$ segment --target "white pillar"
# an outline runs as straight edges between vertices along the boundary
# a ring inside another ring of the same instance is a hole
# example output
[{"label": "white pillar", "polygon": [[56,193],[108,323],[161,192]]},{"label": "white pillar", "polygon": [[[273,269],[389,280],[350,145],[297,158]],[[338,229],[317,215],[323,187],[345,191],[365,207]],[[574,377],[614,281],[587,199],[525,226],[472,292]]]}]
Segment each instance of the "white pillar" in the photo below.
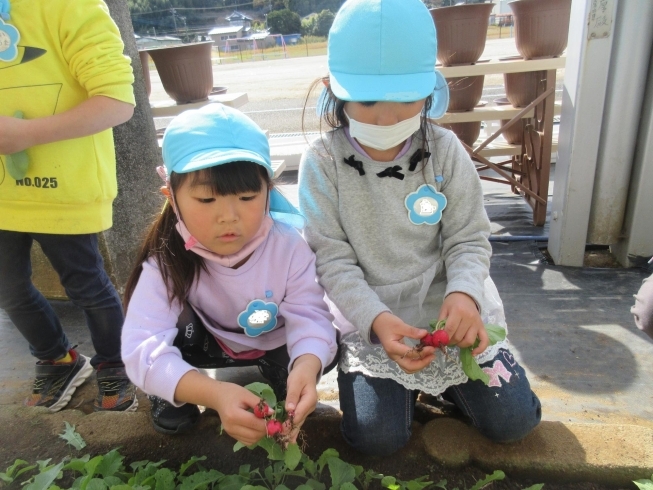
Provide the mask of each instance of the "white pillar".
[{"label": "white pillar", "polygon": [[548,251],[557,265],[582,266],[587,234],[603,115],[614,33],[614,13],[617,0],[573,0],[572,4],[564,83],[558,154],[556,164]]},{"label": "white pillar", "polygon": [[587,239],[587,243],[609,245],[616,243],[621,235],[639,127],[653,41],[653,0],[627,0],[619,2],[616,9],[614,37],[604,114],[599,148]]},{"label": "white pillar", "polygon": [[649,64],[647,91],[645,95],[640,128],[637,140],[637,146],[634,161],[623,231],[624,237],[619,243],[613,245],[612,249],[620,263],[627,267],[640,264],[653,256],[653,194],[651,190],[653,183],[653,52]]}]

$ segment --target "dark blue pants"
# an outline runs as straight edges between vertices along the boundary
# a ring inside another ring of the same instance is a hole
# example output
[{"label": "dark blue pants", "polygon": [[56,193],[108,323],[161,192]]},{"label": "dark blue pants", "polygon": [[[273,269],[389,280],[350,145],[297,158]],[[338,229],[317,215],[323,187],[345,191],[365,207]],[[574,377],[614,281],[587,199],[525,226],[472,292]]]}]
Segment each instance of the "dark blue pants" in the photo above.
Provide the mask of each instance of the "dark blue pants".
[{"label": "dark blue pants", "polygon": [[[417,391],[409,390],[392,379],[375,378],[356,372],[345,373],[339,370],[338,377],[340,404],[343,415],[341,428],[345,439],[357,450],[369,455],[386,455],[394,453],[406,444],[410,437]],[[501,349],[495,358],[480,367],[494,368],[504,376],[495,378],[495,386],[486,386],[482,381],[471,381],[450,387],[442,394],[444,398],[456,404],[466,416],[472,425],[494,442],[509,442],[523,439],[541,420],[541,407],[539,399],[531,390],[525,372],[508,350]]]},{"label": "dark blue pants", "polygon": [[97,234],[65,235],[26,233],[0,230],[0,306],[29,343],[31,353],[40,360],[53,360],[65,356],[71,345],[63,330],[60,322],[50,304],[31,282],[32,273],[30,251],[33,241],[37,241],[59,276],[67,295],[73,303],[84,311],[92,342],[96,352],[91,361],[93,366],[106,362],[121,362],[120,347],[121,330],[124,319],[120,298],[104,270],[103,261],[99,252]]}]

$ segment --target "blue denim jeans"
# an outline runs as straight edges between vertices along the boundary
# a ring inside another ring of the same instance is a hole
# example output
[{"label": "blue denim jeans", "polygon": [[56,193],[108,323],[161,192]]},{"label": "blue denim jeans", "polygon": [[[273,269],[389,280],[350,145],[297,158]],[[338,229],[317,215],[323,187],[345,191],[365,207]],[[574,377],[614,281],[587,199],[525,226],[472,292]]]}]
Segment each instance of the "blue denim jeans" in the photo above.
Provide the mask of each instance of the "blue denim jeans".
[{"label": "blue denim jeans", "polygon": [[121,331],[124,318],[120,298],[104,270],[103,261],[98,248],[97,234],[65,235],[27,233],[0,230],[0,306],[29,343],[31,354],[40,360],[52,360],[65,356],[71,345],[63,330],[60,322],[50,304],[34,286],[31,280],[32,274],[30,252],[33,240],[37,241],[59,276],[66,293],[72,302],[84,311],[92,342],[96,352],[91,361],[94,367],[103,362],[121,363],[120,344]]},{"label": "blue denim jeans", "polygon": [[[394,380],[369,377],[361,373],[354,372],[346,373],[338,371],[340,406],[343,413],[341,428],[345,440],[356,449],[368,455],[389,455],[406,445],[410,437],[417,391],[407,389]],[[496,375],[492,377],[496,386],[486,386],[482,381],[472,381],[449,387],[441,396],[456,404],[474,427],[494,442],[509,442],[522,439],[541,421],[541,403],[532,391],[524,371],[508,350],[501,349],[495,358],[481,365],[493,369]]]}]

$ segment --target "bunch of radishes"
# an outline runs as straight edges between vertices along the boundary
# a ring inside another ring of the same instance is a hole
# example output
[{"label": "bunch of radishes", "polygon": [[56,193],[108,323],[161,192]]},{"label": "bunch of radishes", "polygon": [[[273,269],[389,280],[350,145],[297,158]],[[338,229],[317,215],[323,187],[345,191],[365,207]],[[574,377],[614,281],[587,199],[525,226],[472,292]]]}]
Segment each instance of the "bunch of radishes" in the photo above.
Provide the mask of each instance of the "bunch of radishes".
[{"label": "bunch of radishes", "polygon": [[267,437],[272,438],[285,450],[290,441],[291,435],[296,427],[294,423],[294,411],[285,411],[285,401],[277,401],[273,391],[267,384],[261,383],[253,383],[245,387],[258,396],[259,396],[259,403],[254,407],[253,412],[256,417],[265,420]]},{"label": "bunch of radishes", "polygon": [[[420,342],[413,350],[419,353],[426,346],[431,346],[440,349],[447,358],[451,359],[447,354],[446,348],[450,340],[449,336],[444,329],[446,322],[446,318],[438,321],[434,320],[429,323],[430,328],[430,332],[420,340]],[[460,348],[460,363],[463,370],[470,380],[479,380],[488,385],[490,377],[480,367],[478,363],[472,354],[472,350],[477,347],[480,341],[477,339],[474,345],[469,347]],[[505,329],[501,325],[486,324],[485,328],[488,335],[489,345],[493,345],[505,339],[506,335]]]}]

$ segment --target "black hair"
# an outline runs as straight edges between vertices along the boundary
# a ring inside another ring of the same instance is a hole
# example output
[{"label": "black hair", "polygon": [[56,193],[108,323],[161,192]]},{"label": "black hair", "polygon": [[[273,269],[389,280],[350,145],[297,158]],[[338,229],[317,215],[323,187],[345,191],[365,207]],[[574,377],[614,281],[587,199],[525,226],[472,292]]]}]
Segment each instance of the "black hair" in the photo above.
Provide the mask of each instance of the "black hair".
[{"label": "black hair", "polygon": [[[176,300],[183,304],[186,300],[191,287],[202,270],[207,270],[203,258],[191,251],[186,250],[182,237],[175,229],[178,219],[172,206],[166,201],[163,211],[155,219],[146,234],[136,260],[136,265],[129,277],[125,287],[124,302],[126,311],[142,271],[142,264],[151,257],[155,258],[164,280],[168,287],[168,297],[171,304]],[[272,182],[265,167],[256,163],[239,161],[215,166],[187,173],[172,173],[169,178],[173,196],[183,184],[190,179],[190,185],[208,185],[214,194],[222,196],[253,192],[260,192],[264,187],[271,190]]]}]

